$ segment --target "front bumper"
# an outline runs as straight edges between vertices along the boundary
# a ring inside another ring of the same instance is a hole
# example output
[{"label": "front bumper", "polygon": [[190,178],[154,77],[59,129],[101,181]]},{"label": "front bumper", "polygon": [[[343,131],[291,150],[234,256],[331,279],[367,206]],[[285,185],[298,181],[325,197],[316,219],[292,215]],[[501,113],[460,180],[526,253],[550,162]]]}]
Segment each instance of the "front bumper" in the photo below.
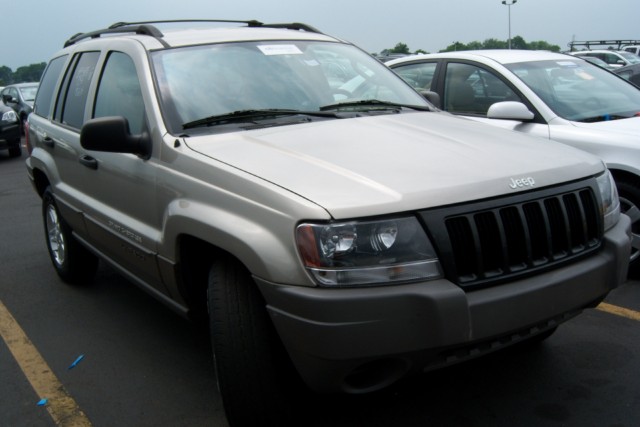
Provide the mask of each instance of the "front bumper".
[{"label": "front bumper", "polygon": [[455,363],[491,352],[546,331],[569,319],[585,308],[594,307],[613,289],[626,280],[630,247],[630,220],[624,214],[617,225],[605,234],[601,251],[570,265],[490,288],[466,292],[448,280],[441,280],[384,287],[334,289],[297,287],[273,284],[256,278],[278,332],[295,366],[308,386],[317,391],[359,393],[380,389],[409,374],[418,373]]}]

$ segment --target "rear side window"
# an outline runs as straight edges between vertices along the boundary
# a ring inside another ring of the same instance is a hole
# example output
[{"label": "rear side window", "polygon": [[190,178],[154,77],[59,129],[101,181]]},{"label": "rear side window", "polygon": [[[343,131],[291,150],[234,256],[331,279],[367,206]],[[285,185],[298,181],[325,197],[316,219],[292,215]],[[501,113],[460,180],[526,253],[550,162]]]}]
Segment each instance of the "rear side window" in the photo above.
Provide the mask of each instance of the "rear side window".
[{"label": "rear side window", "polygon": [[64,124],[74,128],[80,129],[83,123],[86,103],[90,85],[100,54],[99,52],[84,52],[75,58],[70,70],[65,77],[61,92],[58,99],[56,113],[55,111],[56,119]]},{"label": "rear side window", "polygon": [[67,54],[51,60],[45,71],[41,80],[38,92],[34,104],[34,113],[43,117],[48,117],[52,108],[52,101],[57,81],[58,81],[64,65],[67,59]]},{"label": "rear side window", "polygon": [[426,62],[424,63],[418,63],[405,65],[394,68],[394,71],[404,79],[408,83],[415,88],[419,90],[431,90],[433,78],[437,67],[437,62]]},{"label": "rear side window", "polygon": [[121,52],[110,52],[101,76],[96,98],[93,117],[120,116],[124,117],[128,120],[131,133],[138,134],[142,132],[144,125],[145,109],[140,84],[132,58]]}]

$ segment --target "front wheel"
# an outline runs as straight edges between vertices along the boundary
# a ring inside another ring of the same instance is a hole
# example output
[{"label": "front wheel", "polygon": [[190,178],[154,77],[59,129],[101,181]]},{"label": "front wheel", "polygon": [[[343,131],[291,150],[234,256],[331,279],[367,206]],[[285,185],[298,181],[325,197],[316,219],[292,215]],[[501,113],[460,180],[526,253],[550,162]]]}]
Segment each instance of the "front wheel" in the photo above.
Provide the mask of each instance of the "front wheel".
[{"label": "front wheel", "polygon": [[210,270],[208,281],[208,304],[211,336],[217,379],[229,424],[234,427],[241,426],[286,426],[292,423],[295,399],[304,388],[278,336],[267,312],[265,302],[250,274],[238,261],[229,257],[216,260]]},{"label": "front wheel", "polygon": [[630,264],[630,274],[635,276],[640,270],[640,189],[635,185],[626,181],[618,181],[616,185],[619,195],[622,212],[631,218],[631,228],[632,234]]},{"label": "front wheel", "polygon": [[85,284],[91,281],[95,275],[98,265],[98,258],[81,245],[72,235],[71,229],[61,216],[50,188],[47,188],[43,195],[42,211],[46,242],[51,261],[58,275],[67,283],[76,285]]},{"label": "front wheel", "polygon": [[12,157],[19,157],[22,153],[21,147],[20,144],[20,140],[17,140],[9,149],[9,156]]}]

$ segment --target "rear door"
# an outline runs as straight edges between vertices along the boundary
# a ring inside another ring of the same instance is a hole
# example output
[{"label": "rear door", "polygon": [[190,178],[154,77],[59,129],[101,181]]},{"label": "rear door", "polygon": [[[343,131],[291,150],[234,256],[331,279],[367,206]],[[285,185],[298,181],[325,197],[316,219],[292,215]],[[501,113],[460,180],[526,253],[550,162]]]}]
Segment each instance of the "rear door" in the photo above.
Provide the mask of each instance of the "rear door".
[{"label": "rear door", "polygon": [[130,278],[163,294],[167,293],[161,282],[156,261],[156,252],[160,215],[155,208],[156,198],[155,160],[144,159],[132,154],[108,153],[85,150],[80,143],[80,133],[83,125],[90,117],[123,116],[128,119],[131,132],[137,134],[148,131],[145,105],[140,86],[139,66],[134,62],[133,57],[147,57],[135,51],[127,44],[122,44],[121,49],[78,51],[72,56],[52,105],[53,111],[50,117],[50,125],[38,126],[38,137],[44,149],[49,150],[55,158],[56,172],[59,176],[54,182],[54,193],[64,216],[72,226],[77,236],[114,263]]}]

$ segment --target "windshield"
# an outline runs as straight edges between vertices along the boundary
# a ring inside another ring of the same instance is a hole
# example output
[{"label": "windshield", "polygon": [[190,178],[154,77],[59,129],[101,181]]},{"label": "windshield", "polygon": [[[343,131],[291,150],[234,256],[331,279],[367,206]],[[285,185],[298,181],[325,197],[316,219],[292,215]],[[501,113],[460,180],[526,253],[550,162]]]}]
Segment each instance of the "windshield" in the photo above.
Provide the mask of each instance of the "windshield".
[{"label": "windshield", "polygon": [[291,110],[305,112],[318,112],[321,108],[348,101],[352,109],[365,112],[367,108],[381,110],[381,104],[352,106],[354,101],[373,100],[397,104],[425,107],[429,105],[423,98],[386,67],[366,53],[351,45],[331,42],[287,41],[277,42],[271,41],[216,44],[158,51],[151,55],[161,102],[169,129],[173,133],[182,133],[185,124],[190,125],[205,118],[227,115],[236,112],[264,110]]},{"label": "windshield", "polygon": [[640,89],[606,70],[581,60],[568,59],[564,60],[537,61],[509,64],[505,65],[529,87],[560,117],[573,121],[591,122],[627,118],[637,115],[640,111]]},{"label": "windshield", "polygon": [[24,100],[27,101],[34,101],[38,87],[37,85],[35,86],[27,86],[19,88],[20,91]]},{"label": "windshield", "polygon": [[624,59],[628,61],[630,65],[633,64],[639,64],[640,62],[640,56],[628,52],[622,51],[618,53],[624,58]]}]

